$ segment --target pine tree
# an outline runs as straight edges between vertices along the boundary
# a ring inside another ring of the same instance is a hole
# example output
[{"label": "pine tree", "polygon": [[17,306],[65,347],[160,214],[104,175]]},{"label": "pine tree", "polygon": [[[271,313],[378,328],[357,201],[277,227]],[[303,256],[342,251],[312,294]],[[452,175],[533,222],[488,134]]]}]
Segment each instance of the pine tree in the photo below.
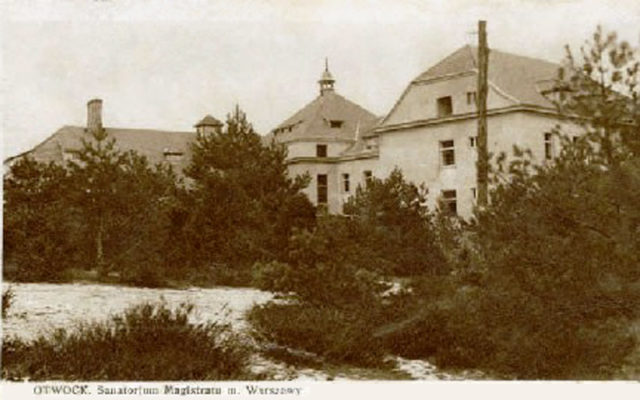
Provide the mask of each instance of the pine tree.
[{"label": "pine tree", "polygon": [[107,137],[105,131],[100,131],[87,140],[83,140],[83,148],[74,152],[77,156],[68,163],[70,182],[67,196],[70,206],[78,210],[87,222],[84,226],[87,237],[92,238],[93,246],[93,251],[87,250],[88,254],[94,253],[89,264],[103,273],[116,269],[126,274],[135,274],[135,268],[162,269],[162,259],[159,245],[166,235],[168,212],[167,208],[176,191],[176,178],[170,167],[162,166],[151,167],[146,158],[132,151],[123,152],[118,149],[115,140]]},{"label": "pine tree", "polygon": [[291,178],[287,175],[286,154],[284,147],[274,143],[263,145],[261,139],[246,118],[246,114],[236,107],[233,113],[228,115],[225,129],[200,135],[193,146],[192,164],[184,171],[192,186],[189,199],[190,215],[186,228],[188,239],[184,240],[185,245],[190,247],[194,265],[247,266],[258,260],[278,258],[285,250],[287,239],[293,228],[313,223],[314,209],[301,191],[309,181],[300,177]]},{"label": "pine tree", "polygon": [[69,208],[65,200],[65,187],[69,180],[68,171],[56,164],[42,164],[27,156],[17,161],[4,177],[3,247],[4,277],[12,280],[31,281],[54,281],[62,279],[63,271],[77,260],[73,252],[73,230],[77,225],[78,221],[73,209]]}]

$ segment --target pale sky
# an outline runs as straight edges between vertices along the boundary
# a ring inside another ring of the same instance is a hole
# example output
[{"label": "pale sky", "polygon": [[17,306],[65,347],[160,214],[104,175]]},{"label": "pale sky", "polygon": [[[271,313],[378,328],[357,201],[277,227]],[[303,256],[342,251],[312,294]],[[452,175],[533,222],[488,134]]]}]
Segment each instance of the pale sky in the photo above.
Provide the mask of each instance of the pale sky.
[{"label": "pale sky", "polygon": [[477,19],[487,19],[489,47],[558,62],[564,56],[563,45],[568,44],[577,49],[600,24],[637,46],[640,42],[640,1],[636,0],[538,0],[382,1],[284,0],[261,1],[52,0],[2,1],[2,105],[3,159],[33,147],[63,125],[85,125],[87,100],[102,97],[104,126],[192,131],[193,124],[208,113],[222,120],[237,102],[243,108],[259,133],[266,133],[318,95],[317,81],[328,57],[338,92],[380,116],[387,113],[411,79],[464,44],[475,44]]}]

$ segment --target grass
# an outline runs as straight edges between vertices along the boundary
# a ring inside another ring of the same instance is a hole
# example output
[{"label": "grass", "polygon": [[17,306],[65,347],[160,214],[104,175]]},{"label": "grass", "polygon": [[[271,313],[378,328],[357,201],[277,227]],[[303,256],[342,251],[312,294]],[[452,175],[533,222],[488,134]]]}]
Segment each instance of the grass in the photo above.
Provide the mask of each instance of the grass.
[{"label": "grass", "polygon": [[185,380],[240,380],[257,379],[248,369],[250,350],[229,326],[212,323],[195,325],[187,321],[194,307],[185,305],[173,310],[162,304],[143,304],[130,308],[122,314],[113,317],[107,322],[82,325],[73,330],[59,329],[51,336],[42,336],[28,343],[14,338],[5,339],[2,349],[3,380],[91,380],[95,381],[112,380],[124,381]]}]

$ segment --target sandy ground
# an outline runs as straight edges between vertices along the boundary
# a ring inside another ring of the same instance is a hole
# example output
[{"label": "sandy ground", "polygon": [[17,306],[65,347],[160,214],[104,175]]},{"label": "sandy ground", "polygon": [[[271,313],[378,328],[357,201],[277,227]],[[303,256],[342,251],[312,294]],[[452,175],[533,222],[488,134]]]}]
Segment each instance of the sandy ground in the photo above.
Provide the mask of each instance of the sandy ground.
[{"label": "sandy ground", "polygon": [[[11,283],[11,287],[15,295],[9,314],[2,324],[3,336],[17,336],[27,340],[42,334],[46,334],[57,328],[69,328],[78,323],[105,320],[133,305],[146,302],[165,302],[171,307],[176,307],[183,303],[192,303],[195,307],[194,322],[217,321],[230,324],[235,329],[243,333],[248,327],[244,315],[253,305],[267,302],[274,297],[271,293],[248,288],[197,288],[181,290],[167,289],[154,289],[98,284],[61,284],[31,283],[27,284]],[[256,354],[253,361],[252,369],[256,372],[268,373],[275,379],[297,380],[358,379],[370,379],[367,371],[351,369],[343,372],[300,369],[270,360]],[[396,370],[414,379],[425,380],[439,380],[464,379],[464,377],[439,372],[436,367],[423,360],[408,360],[395,357]],[[4,282],[3,288],[9,286]]]}]

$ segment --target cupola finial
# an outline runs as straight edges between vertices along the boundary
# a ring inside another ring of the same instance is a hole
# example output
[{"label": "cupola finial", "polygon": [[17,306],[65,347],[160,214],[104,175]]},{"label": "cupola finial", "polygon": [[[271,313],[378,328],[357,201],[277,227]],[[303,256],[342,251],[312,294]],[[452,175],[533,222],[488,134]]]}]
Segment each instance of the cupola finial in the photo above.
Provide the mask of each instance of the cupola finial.
[{"label": "cupola finial", "polygon": [[332,76],[330,72],[329,73],[328,57],[325,57],[325,70],[322,75],[321,78],[318,82],[320,86],[320,94],[323,95],[327,92],[334,90],[334,86],[335,80]]}]

